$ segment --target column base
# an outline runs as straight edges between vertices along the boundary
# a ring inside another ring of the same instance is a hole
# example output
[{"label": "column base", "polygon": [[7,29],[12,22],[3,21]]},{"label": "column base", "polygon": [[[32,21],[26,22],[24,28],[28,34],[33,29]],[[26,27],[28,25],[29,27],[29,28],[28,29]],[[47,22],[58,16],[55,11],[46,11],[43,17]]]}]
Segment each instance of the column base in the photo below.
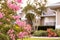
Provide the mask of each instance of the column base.
[{"label": "column base", "polygon": [[56,27],[56,29],[60,29],[60,25],[56,25],[55,29]]}]

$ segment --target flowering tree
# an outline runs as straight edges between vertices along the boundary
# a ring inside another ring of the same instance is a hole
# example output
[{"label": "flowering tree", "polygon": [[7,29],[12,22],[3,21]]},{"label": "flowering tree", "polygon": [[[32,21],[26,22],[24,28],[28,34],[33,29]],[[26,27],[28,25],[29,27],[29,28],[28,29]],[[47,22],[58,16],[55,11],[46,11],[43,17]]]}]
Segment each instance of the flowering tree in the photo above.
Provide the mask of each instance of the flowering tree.
[{"label": "flowering tree", "polygon": [[31,31],[31,27],[28,23],[27,25],[25,21],[21,21],[20,18],[21,17],[17,15],[16,11],[20,10],[20,5],[22,2],[22,0],[3,0],[5,1],[0,0],[1,7],[0,8],[0,40],[17,40],[17,38],[21,38],[23,40],[23,38],[28,36],[28,34],[29,36]]}]

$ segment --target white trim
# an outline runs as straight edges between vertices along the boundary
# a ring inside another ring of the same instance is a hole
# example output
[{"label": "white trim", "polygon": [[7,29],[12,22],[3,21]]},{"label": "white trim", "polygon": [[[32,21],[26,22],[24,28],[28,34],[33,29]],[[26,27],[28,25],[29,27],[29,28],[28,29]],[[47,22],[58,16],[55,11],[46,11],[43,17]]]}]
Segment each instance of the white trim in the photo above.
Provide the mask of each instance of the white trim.
[{"label": "white trim", "polygon": [[58,10],[57,9],[56,16],[56,27],[54,28],[59,29],[60,29],[60,25],[57,24],[57,19],[58,21],[57,17],[57,13],[60,11]]},{"label": "white trim", "polygon": [[57,10],[56,13],[56,21],[55,28],[57,28]]},{"label": "white trim", "polygon": [[37,37],[33,36],[30,38],[43,38],[43,39],[47,38],[48,39],[53,39],[51,38],[55,39],[59,39],[60,37]]}]

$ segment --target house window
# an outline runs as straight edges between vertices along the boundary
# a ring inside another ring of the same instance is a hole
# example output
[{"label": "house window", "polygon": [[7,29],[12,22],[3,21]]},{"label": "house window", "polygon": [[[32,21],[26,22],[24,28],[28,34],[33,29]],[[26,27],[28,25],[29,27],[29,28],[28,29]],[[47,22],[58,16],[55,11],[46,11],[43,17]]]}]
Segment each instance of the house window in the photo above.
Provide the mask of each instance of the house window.
[{"label": "house window", "polygon": [[55,24],[55,22],[46,22],[45,25],[50,26],[54,26]]},{"label": "house window", "polygon": [[49,26],[47,25],[51,26],[54,26],[56,22],[55,21],[55,17],[45,17],[44,21],[44,25]]}]

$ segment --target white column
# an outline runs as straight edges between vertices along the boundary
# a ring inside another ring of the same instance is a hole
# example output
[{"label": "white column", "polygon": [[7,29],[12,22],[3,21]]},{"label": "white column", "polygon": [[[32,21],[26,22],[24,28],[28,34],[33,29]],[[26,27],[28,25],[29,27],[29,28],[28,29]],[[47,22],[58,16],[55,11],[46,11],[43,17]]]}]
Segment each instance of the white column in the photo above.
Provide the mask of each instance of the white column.
[{"label": "white column", "polygon": [[59,10],[57,10],[56,15],[56,29],[60,29],[60,14]]}]

